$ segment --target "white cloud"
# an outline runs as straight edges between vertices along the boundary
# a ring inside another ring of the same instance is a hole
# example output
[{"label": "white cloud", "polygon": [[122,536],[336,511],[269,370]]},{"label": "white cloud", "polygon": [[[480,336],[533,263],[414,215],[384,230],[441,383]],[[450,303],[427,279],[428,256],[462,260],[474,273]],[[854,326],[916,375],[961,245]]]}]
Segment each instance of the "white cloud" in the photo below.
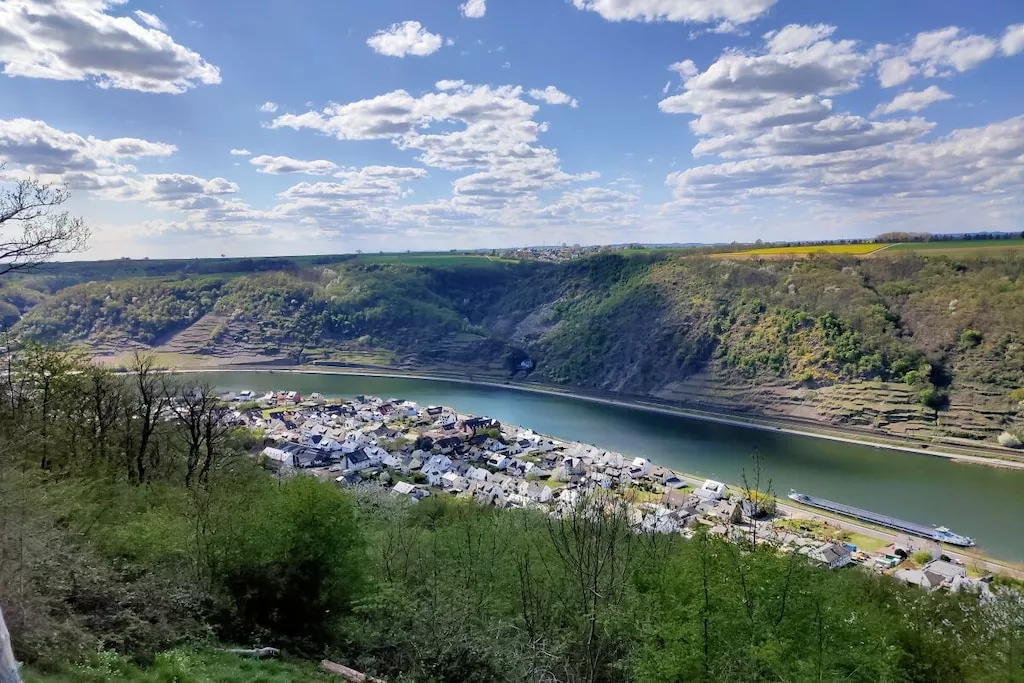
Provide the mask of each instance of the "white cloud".
[{"label": "white cloud", "polygon": [[465,84],[465,81],[461,80],[440,80],[435,83],[435,88],[440,91],[455,90],[462,88]]},{"label": "white cloud", "polygon": [[936,86],[932,85],[922,91],[909,91],[896,96],[891,102],[879,105],[874,111],[872,115],[890,114],[901,111],[918,112],[937,102],[952,99],[952,95],[942,90]]},{"label": "white cloud", "polygon": [[891,87],[903,84],[913,76],[921,75],[927,78],[948,77],[956,73],[965,73],[999,54],[1011,56],[1024,49],[1024,25],[1015,25],[1007,28],[1001,40],[987,36],[972,34],[959,27],[952,26],[937,30],[918,33],[909,46],[877,45],[875,50],[881,59],[878,72],[880,84],[884,87]]},{"label": "white cloud", "polygon": [[274,156],[262,155],[250,159],[249,163],[258,167],[258,172],[275,175],[298,173],[313,175],[327,175],[338,169],[337,165],[332,162],[325,160],[302,161],[285,156]]},{"label": "white cloud", "polygon": [[552,105],[568,105],[572,108],[578,108],[578,101],[560,90],[554,86],[550,85],[543,89],[531,89],[528,94],[532,99],[545,102]]},{"label": "white cloud", "polygon": [[259,111],[266,113],[274,113],[278,111],[279,106],[276,102],[268,101],[259,106]]},{"label": "white cloud", "polygon": [[154,29],[165,32],[168,30],[167,26],[155,15],[139,10],[135,10],[134,14],[145,24]]},{"label": "white cloud", "polygon": [[231,155],[240,156],[250,156],[251,152],[247,149],[243,148],[239,149],[231,149],[230,152]]},{"label": "white cloud", "polygon": [[[564,171],[556,152],[538,144],[539,135],[547,131],[547,125],[533,120],[540,108],[524,99],[524,89],[517,86],[472,85],[443,81],[437,84],[439,91],[416,97],[403,90],[398,90],[369,99],[343,104],[332,104],[322,110],[278,116],[271,124],[272,128],[312,129],[342,140],[389,139],[400,149],[420,151],[418,160],[425,165],[441,169],[476,171],[453,182],[453,189],[460,202],[498,207],[516,197],[520,201],[531,199],[538,192],[594,177],[590,174],[575,174]],[[543,97],[571,104],[572,99],[559,90],[538,91]],[[453,130],[451,124],[462,125]]]},{"label": "white cloud", "polygon": [[704,23],[723,21],[739,24],[750,22],[764,15],[778,0],[571,0],[577,9],[593,11],[609,21],[640,21],[649,22],[662,21]]},{"label": "white cloud", "polygon": [[671,64],[668,68],[671,71],[677,72],[683,80],[693,77],[699,73],[699,69],[693,61],[688,59]]},{"label": "white cloud", "polygon": [[467,0],[460,8],[463,16],[467,18],[482,18],[486,12],[486,0]]},{"label": "white cloud", "polygon": [[997,41],[989,37],[970,34],[965,35],[959,27],[949,27],[937,31],[918,33],[909,52],[910,61],[921,64],[922,71],[926,77],[933,77],[942,74],[951,67],[962,74],[994,56],[998,47]]},{"label": "white cloud", "polygon": [[1024,24],[1017,24],[1008,27],[1001,41],[1001,49],[1004,55],[1011,56],[1024,52]]},{"label": "white cloud", "polygon": [[442,36],[428,32],[418,21],[407,21],[400,24],[394,24],[387,29],[379,31],[365,41],[373,50],[382,55],[403,58],[408,55],[425,56],[432,54],[441,48],[444,43]]},{"label": "white cloud", "polygon": [[[928,139],[936,125],[920,117],[875,121],[836,109],[835,98],[858,89],[866,76],[877,66],[884,83],[903,82],[917,72],[939,74],[973,67],[991,49],[956,30],[925,34],[903,51],[883,45],[867,51],[851,40],[836,40],[831,26],[788,27],[766,34],[762,50],[725,52],[703,72],[682,68],[684,93],[661,100],[661,111],[695,117],[689,126],[701,138],[692,151],[694,156],[713,155],[720,161],[668,174],[666,181],[677,198],[666,210],[744,211],[766,200],[784,201],[787,213],[798,207],[843,207],[835,216],[858,215],[864,224],[896,219],[917,211],[931,216],[935,206],[958,200],[960,205],[996,201],[1023,204],[1016,190],[1024,180],[1024,117],[981,128],[959,131],[938,140]],[[952,95],[934,86],[919,91],[903,93],[877,109],[876,113],[917,112]]]},{"label": "white cloud", "polygon": [[178,149],[174,145],[133,138],[98,139],[92,136],[85,137],[56,129],[42,121],[25,119],[0,120],[0,161],[10,164],[9,170],[21,170],[49,181],[64,182],[74,189],[97,190],[125,185],[125,176],[134,172],[135,167],[125,162],[138,159],[168,157]]},{"label": "white cloud", "polygon": [[845,205],[872,205],[884,212],[901,207],[924,211],[930,203],[948,200],[960,202],[997,197],[1020,203],[1019,188],[1024,179],[1024,116],[973,129],[958,130],[939,140],[925,142],[907,140],[855,150],[846,150],[816,154],[775,155],[696,167],[669,175],[666,180],[681,200],[720,203],[780,197]]},{"label": "white cloud", "polygon": [[[684,92],[662,100],[658,106],[664,113],[696,115],[690,126],[700,136],[728,136],[728,147],[734,149],[745,139],[750,139],[777,126],[818,123],[833,113],[832,96],[850,92],[858,88],[862,77],[872,64],[871,56],[857,51],[857,44],[850,40],[833,41],[829,37],[835,29],[830,26],[789,26],[767,35],[764,50],[759,52],[726,51],[702,73],[689,59],[669,66],[684,78]],[[717,143],[702,143],[694,152],[708,153]]]},{"label": "white cloud", "polygon": [[63,80],[92,80],[100,87],[164,93],[181,93],[202,84],[216,84],[222,82],[218,68],[208,63],[197,53],[176,43],[168,34],[156,28],[149,28],[128,16],[115,17],[107,13],[109,9],[120,4],[121,0],[10,0],[0,3],[0,61],[6,76]]},{"label": "white cloud", "polygon": [[813,25],[802,25],[790,24],[779,30],[766,33],[763,37],[767,42],[768,52],[779,54],[791,53],[795,51],[803,49],[820,42],[829,37],[835,32],[837,27],[823,24]]},{"label": "white cloud", "polygon": [[894,57],[885,60],[880,63],[878,71],[879,81],[882,87],[887,88],[903,84],[918,72],[917,67],[913,66],[906,57]]}]

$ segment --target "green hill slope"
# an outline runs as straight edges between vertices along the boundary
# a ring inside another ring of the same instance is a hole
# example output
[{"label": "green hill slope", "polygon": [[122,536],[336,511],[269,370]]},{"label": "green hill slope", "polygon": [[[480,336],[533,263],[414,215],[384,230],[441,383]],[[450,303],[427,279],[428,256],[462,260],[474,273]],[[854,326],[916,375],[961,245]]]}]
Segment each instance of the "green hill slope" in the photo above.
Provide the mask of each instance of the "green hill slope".
[{"label": "green hill slope", "polygon": [[351,259],[327,264],[285,262],[279,270],[196,276],[183,272],[160,278],[117,279],[58,287],[49,282],[55,293],[31,288],[32,280],[8,286],[4,311],[18,333],[45,340],[83,342],[101,350],[142,346],[228,358],[245,350],[270,358],[354,362],[371,356],[376,364],[508,376],[526,357],[534,361],[533,381],[699,404],[705,407],[822,419],[835,423],[877,427],[895,434],[993,441],[1001,431],[1018,429],[1019,407],[1010,394],[1024,383],[1024,255],[1008,252],[995,256],[952,258],[894,251],[885,257],[819,256],[807,259],[727,260],[654,253],[608,254],[557,265],[487,261],[449,265],[416,265]]}]

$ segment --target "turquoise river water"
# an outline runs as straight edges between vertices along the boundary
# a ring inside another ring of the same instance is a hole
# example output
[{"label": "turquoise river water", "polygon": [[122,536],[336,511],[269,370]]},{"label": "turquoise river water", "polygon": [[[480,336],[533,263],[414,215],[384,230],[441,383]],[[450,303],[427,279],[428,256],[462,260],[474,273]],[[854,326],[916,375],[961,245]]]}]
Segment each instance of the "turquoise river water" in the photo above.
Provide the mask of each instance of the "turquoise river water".
[{"label": "turquoise river water", "polygon": [[923,524],[948,526],[955,532],[973,537],[982,552],[1002,560],[1024,563],[1024,471],[958,463],[943,458],[734,426],[575,399],[500,388],[430,380],[327,374],[320,375],[265,372],[216,372],[203,378],[226,391],[293,389],[305,395],[316,392],[335,397],[363,394],[451,406],[462,412],[488,416],[564,439],[583,441],[633,457],[644,456],[659,464],[684,472],[738,484],[745,469],[751,470],[751,453],[756,449],[763,455],[763,471],[772,478],[776,493],[783,496],[792,489]]}]

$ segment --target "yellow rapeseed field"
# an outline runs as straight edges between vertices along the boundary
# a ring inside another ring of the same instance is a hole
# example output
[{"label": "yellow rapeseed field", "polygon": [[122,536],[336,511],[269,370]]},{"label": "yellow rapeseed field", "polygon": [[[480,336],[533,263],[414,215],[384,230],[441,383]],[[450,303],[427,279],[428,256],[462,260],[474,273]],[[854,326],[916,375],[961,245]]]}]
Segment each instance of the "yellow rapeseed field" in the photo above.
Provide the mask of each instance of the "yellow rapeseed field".
[{"label": "yellow rapeseed field", "polygon": [[867,255],[892,245],[883,243],[868,243],[866,244],[828,244],[782,247],[770,247],[726,253],[715,255],[722,258],[768,256],[776,256],[780,257],[791,256],[805,256],[817,253],[848,254],[853,255]]}]

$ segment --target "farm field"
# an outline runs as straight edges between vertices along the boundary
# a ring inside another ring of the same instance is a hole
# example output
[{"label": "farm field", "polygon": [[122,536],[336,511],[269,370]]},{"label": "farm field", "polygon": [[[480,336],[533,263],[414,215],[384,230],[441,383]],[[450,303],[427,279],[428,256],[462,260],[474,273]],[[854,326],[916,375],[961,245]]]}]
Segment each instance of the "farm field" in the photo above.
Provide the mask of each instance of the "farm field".
[{"label": "farm field", "polygon": [[714,258],[741,258],[807,256],[818,253],[841,254],[865,256],[891,247],[894,245],[882,243],[868,243],[866,244],[824,244],[778,247],[767,247],[730,253],[713,254]]},{"label": "farm field", "polygon": [[996,240],[959,240],[924,242],[910,242],[893,245],[891,249],[903,252],[919,252],[931,255],[949,255],[992,254],[1001,250],[1006,251],[1015,251],[1024,250],[1024,239],[1000,239]]},{"label": "farm field", "polygon": [[443,266],[488,265],[502,263],[516,263],[516,260],[494,257],[484,254],[475,255],[469,254],[441,252],[436,253],[422,252],[411,253],[360,254],[355,259],[361,262],[379,264],[401,264],[432,267]]}]

